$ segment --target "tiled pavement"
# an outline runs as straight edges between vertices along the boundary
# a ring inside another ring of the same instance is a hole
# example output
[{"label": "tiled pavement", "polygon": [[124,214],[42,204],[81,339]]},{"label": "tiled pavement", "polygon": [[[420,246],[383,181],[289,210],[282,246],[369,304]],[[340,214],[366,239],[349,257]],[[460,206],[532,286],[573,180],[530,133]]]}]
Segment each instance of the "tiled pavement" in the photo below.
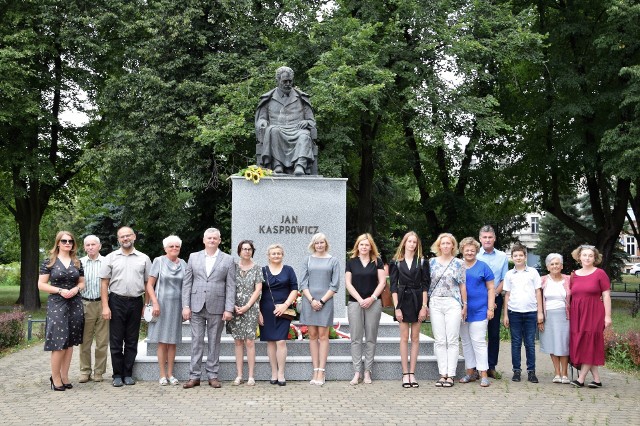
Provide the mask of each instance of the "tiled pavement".
[{"label": "tiled pavement", "polygon": [[435,377],[418,377],[421,386],[417,389],[402,389],[399,381],[376,381],[371,385],[350,386],[348,380],[329,382],[324,387],[312,386],[305,382],[289,382],[285,388],[259,381],[255,387],[233,386],[228,381],[218,390],[204,386],[184,391],[181,386],[161,387],[155,382],[139,382],[134,386],[113,388],[110,379],[100,383],[77,384],[78,363],[77,348],[72,365],[73,389],[63,392],[49,391],[49,355],[40,344],[0,359],[0,424],[55,424],[62,425],[85,424],[235,424],[239,425],[364,424],[460,424],[485,425],[548,424],[621,425],[640,425],[640,380],[602,369],[603,389],[574,389],[567,385],[551,384],[552,370],[548,356],[537,351],[539,384],[510,382],[510,343],[502,343],[499,369],[505,374],[503,380],[495,380],[490,388],[480,388],[478,383],[462,385],[458,383],[451,389],[434,388]]}]

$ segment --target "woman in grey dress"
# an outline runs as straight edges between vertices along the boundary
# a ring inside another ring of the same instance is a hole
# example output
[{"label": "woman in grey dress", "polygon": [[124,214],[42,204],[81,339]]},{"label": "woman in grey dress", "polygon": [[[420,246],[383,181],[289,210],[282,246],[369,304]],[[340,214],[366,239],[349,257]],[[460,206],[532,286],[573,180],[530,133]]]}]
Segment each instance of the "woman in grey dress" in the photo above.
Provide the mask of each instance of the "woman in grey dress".
[{"label": "woman in grey dress", "polygon": [[255,386],[254,372],[255,366],[255,342],[259,311],[259,302],[261,294],[263,277],[260,266],[254,263],[252,259],[255,252],[255,248],[252,241],[244,240],[239,243],[237,250],[240,259],[236,267],[236,293],[235,308],[233,319],[227,322],[226,331],[233,336],[235,343],[235,349],[237,376],[232,385],[238,386],[242,383],[244,346],[246,347],[248,368],[248,379],[246,385]]},{"label": "woman in grey dress", "polygon": [[77,256],[77,248],[74,237],[70,232],[61,231],[57,233],[54,246],[51,250],[49,259],[44,261],[41,267],[38,283],[39,290],[49,294],[47,305],[45,351],[51,351],[51,373],[50,380],[51,390],[62,391],[73,388],[68,376],[73,352],[73,346],[82,343],[84,324],[84,314],[82,302],[79,292],[84,288],[85,284],[83,268]]},{"label": "woman in grey dress", "polygon": [[155,258],[151,268],[147,285],[147,293],[153,306],[153,316],[159,317],[156,322],[149,323],[148,334],[148,341],[158,343],[157,355],[160,373],[159,383],[162,387],[169,384],[178,385],[179,381],[173,375],[173,371],[177,345],[182,339],[181,331],[182,321],[182,308],[181,304],[182,284],[186,262],[178,257],[182,242],[179,237],[172,235],[163,240],[163,245],[166,255]]},{"label": "woman in grey dress", "polygon": [[569,312],[571,291],[570,286],[570,276],[562,274],[563,264],[562,254],[552,253],[546,257],[546,267],[550,274],[541,277],[542,303],[545,320],[538,326],[540,333],[540,351],[550,355],[554,368],[555,373],[552,383],[569,384],[568,371],[570,334]]},{"label": "woman in grey dress", "polygon": [[329,329],[333,324],[333,295],[338,292],[340,276],[340,269],[338,260],[329,254],[329,244],[324,233],[317,233],[312,238],[308,248],[311,253],[302,266],[302,278],[300,289],[303,295],[302,302],[300,323],[308,326],[309,332],[309,345],[313,366],[313,377],[309,384],[322,386],[325,382],[325,370],[329,349]]}]

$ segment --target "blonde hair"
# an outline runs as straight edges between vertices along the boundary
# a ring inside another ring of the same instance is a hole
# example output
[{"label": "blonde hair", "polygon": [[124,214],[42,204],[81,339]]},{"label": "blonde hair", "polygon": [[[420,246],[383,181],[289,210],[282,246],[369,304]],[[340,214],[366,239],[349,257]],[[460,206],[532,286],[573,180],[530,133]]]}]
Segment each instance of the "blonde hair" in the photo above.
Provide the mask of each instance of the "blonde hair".
[{"label": "blonde hair", "polygon": [[357,238],[353,248],[349,253],[350,254],[350,258],[354,258],[358,257],[359,253],[358,248],[359,243],[366,239],[370,244],[371,248],[370,255],[370,261],[376,260],[379,256],[378,249],[370,233],[362,234]]},{"label": "blonde hair", "polygon": [[594,254],[594,264],[595,266],[599,265],[602,261],[602,255],[595,246],[591,245],[581,245],[574,250],[573,250],[571,254],[574,260],[580,263],[580,255],[583,250],[592,250]]},{"label": "blonde hair", "polygon": [[271,250],[278,249],[282,250],[281,251],[284,256],[285,252],[283,245],[279,243],[276,243],[274,244],[269,245],[266,251],[267,256],[269,256]]},{"label": "blonde hair", "polygon": [[[476,251],[477,254],[479,250],[481,246],[481,245],[475,238],[471,237],[466,237],[460,241],[459,247],[462,252],[466,246],[470,245],[474,247],[475,247]],[[488,232],[490,231],[486,231],[484,232]]]},{"label": "blonde hair", "polygon": [[394,259],[399,261],[400,260],[404,260],[405,252],[405,247],[409,237],[414,236],[417,240],[416,255],[418,259],[422,257],[422,248],[421,241],[417,233],[413,231],[408,231],[404,236],[394,255]]},{"label": "blonde hair", "polygon": [[70,237],[73,241],[72,248],[70,251],[70,258],[76,268],[80,267],[80,262],[77,256],[77,242],[75,236],[71,232],[65,231],[59,231],[56,235],[55,242],[53,247],[50,251],[50,255],[49,262],[46,266],[50,268],[54,265],[57,258],[59,254],[59,246],[61,238],[66,235]]},{"label": "blonde hair", "polygon": [[448,238],[453,242],[452,256],[456,256],[458,253],[458,245],[457,241],[454,236],[450,233],[441,233],[431,247],[431,251],[437,255],[441,257],[440,244],[443,238]]},{"label": "blonde hair", "polygon": [[318,233],[314,234],[308,246],[308,250],[312,253],[316,252],[315,251],[315,243],[319,241],[324,241],[326,246],[324,251],[328,252],[330,247],[329,243],[324,233]]}]

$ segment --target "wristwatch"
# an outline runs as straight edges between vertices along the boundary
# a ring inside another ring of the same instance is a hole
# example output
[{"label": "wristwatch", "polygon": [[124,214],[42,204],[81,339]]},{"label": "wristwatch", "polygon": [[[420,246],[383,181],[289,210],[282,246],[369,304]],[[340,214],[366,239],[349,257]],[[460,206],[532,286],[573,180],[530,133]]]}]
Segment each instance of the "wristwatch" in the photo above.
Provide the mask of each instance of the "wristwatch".
[{"label": "wristwatch", "polygon": [[320,299],[319,298],[319,302],[324,306],[326,303],[324,300]]},{"label": "wristwatch", "polygon": [[376,300],[377,302],[378,298],[377,296],[374,295],[376,294],[372,294],[371,296],[375,302]]}]

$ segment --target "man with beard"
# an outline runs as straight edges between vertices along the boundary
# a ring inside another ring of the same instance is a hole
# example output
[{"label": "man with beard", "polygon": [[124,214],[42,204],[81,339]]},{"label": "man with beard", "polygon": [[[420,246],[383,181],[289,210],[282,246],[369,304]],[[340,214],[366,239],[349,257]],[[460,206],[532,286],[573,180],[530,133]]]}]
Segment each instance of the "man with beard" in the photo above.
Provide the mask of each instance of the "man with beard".
[{"label": "man with beard", "polygon": [[100,272],[101,288],[102,315],[105,320],[110,320],[110,347],[113,371],[113,386],[118,387],[135,384],[132,374],[133,366],[137,353],[137,348],[141,317],[143,310],[143,297],[151,265],[150,257],[134,249],[135,234],[131,227],[121,227],[116,234],[121,248],[111,253],[105,258]]}]

